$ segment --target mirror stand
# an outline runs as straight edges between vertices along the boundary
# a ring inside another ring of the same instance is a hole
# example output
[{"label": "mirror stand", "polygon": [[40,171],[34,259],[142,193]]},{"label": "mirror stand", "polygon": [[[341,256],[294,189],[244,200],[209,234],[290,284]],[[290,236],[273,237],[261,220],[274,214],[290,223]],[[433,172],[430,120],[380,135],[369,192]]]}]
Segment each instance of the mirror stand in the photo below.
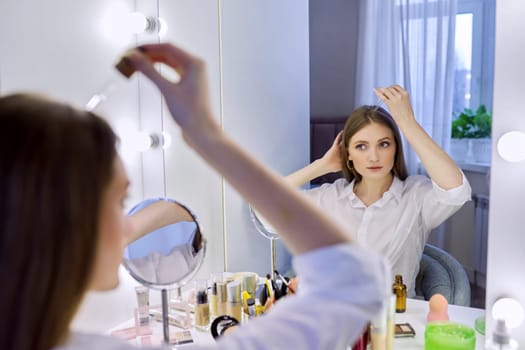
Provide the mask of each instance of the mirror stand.
[{"label": "mirror stand", "polygon": [[[186,316],[182,324],[184,328],[190,319],[189,312],[190,305],[182,300],[181,287],[196,274],[204,259],[206,248],[206,241],[201,232],[199,224],[191,211],[181,204],[173,200],[163,198],[147,199],[131,209],[128,215],[133,216],[135,231],[132,235],[133,241],[125,248],[123,264],[133,278],[146,287],[161,291],[161,308],[160,315],[162,319],[163,335],[163,343],[170,346],[170,306],[185,306]],[[169,294],[172,289],[176,294],[176,300],[170,300]]]},{"label": "mirror stand", "polygon": [[169,307],[168,300],[168,290],[164,288],[161,290],[162,314],[163,332],[163,336],[165,344],[169,345],[170,341],[169,336],[169,325],[168,316],[169,314],[168,309],[169,311],[168,305]]},{"label": "mirror stand", "polygon": [[271,259],[270,257],[271,265],[271,270],[270,275],[273,275],[276,270],[276,239],[272,238],[270,239],[271,247]]}]

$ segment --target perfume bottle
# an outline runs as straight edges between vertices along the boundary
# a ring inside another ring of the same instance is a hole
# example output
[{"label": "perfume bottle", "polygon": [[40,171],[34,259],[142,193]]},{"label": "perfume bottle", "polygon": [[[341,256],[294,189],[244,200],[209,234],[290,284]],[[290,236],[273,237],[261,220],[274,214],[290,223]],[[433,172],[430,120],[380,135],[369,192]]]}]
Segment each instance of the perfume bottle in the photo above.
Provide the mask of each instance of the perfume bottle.
[{"label": "perfume bottle", "polygon": [[402,275],[396,275],[395,277],[395,281],[393,285],[393,292],[396,296],[396,307],[395,309],[397,313],[402,313],[406,311],[407,288],[403,281]]}]

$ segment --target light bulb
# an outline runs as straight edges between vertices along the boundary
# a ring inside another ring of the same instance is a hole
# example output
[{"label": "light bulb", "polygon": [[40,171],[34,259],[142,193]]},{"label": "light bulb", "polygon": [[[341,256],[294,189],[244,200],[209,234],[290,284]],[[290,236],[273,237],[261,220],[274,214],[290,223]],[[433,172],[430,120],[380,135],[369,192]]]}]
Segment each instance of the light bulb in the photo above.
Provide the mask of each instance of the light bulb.
[{"label": "light bulb", "polygon": [[515,328],[521,325],[524,319],[524,311],[522,306],[519,302],[512,298],[500,298],[493,304],[492,309],[492,315],[493,319],[498,320],[504,320],[508,328]]},{"label": "light bulb", "polygon": [[167,30],[167,25],[163,19],[147,16],[139,12],[134,12],[128,14],[125,19],[124,24],[128,29],[132,33],[137,34],[146,33],[155,33],[157,32],[159,36],[163,36]]},{"label": "light bulb", "polygon": [[138,152],[144,152],[152,148],[153,148],[154,144],[155,144],[155,140],[152,135],[146,132],[140,131],[136,132],[134,136],[133,134],[133,139],[132,141]]},{"label": "light bulb", "polygon": [[148,25],[148,21],[147,17],[143,14],[138,12],[134,12],[127,15],[125,20],[125,24],[132,33],[138,34],[142,33],[147,30]]},{"label": "light bulb", "polygon": [[503,159],[509,162],[519,162],[525,159],[525,133],[518,131],[511,131],[502,135],[499,139],[497,143],[497,147],[498,153]]},{"label": "light bulb", "polygon": [[166,133],[167,132],[162,132],[162,148],[165,149],[169,148],[171,146],[172,140],[170,134]]},{"label": "light bulb", "polygon": [[157,20],[158,20],[158,28],[159,26],[158,33],[159,37],[164,38],[168,30],[168,25],[166,21],[162,18],[159,17]]}]

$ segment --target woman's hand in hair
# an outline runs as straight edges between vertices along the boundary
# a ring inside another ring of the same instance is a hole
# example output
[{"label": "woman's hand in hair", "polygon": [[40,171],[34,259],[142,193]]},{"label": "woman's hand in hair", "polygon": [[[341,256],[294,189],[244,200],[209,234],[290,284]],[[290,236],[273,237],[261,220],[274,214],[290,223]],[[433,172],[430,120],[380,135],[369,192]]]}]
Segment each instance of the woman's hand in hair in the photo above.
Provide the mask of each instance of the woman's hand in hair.
[{"label": "woman's hand in hair", "polygon": [[380,87],[374,90],[374,92],[378,98],[386,104],[393,118],[402,129],[404,123],[416,121],[411,104],[410,97],[407,91],[398,85],[393,85],[388,87]]},{"label": "woman's hand in hair", "polygon": [[386,104],[393,118],[399,127],[401,131],[420,159],[431,179],[441,188],[447,190],[459,187],[463,182],[463,176],[460,170],[455,163],[450,157],[426,132],[417,122],[414,116],[408,92],[398,85],[393,85],[386,88],[378,88],[374,90],[375,94]]},{"label": "woman's hand in hair", "polygon": [[325,172],[326,173],[342,171],[341,153],[342,151],[341,143],[342,137],[342,130],[337,135],[333,142],[331,146],[323,156],[321,159]]}]

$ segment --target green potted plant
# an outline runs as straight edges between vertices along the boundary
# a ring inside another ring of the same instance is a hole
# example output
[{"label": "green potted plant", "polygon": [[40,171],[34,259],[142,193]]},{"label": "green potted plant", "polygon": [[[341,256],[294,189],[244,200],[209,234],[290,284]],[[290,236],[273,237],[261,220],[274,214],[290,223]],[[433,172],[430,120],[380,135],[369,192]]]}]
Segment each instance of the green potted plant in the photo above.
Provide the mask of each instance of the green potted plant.
[{"label": "green potted plant", "polygon": [[486,106],[482,104],[474,111],[469,108],[465,108],[456,118],[452,123],[452,153],[455,159],[459,161],[486,163],[490,163],[491,127],[491,114],[487,111]]}]

